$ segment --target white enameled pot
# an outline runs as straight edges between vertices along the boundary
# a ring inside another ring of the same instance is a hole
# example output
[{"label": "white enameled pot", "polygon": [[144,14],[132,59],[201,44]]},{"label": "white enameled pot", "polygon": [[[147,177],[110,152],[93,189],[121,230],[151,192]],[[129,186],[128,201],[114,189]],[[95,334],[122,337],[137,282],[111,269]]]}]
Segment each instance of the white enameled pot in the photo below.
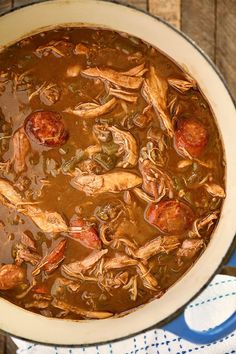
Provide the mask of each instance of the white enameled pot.
[{"label": "white enameled pot", "polygon": [[236,111],[231,97],[222,79],[212,63],[194,44],[182,34],[159,19],[139,11],[113,3],[93,0],[54,0],[28,6],[0,17],[0,49],[30,34],[52,26],[69,24],[95,26],[99,26],[125,32],[138,37],[152,44],[167,54],[180,64],[185,66],[197,81],[209,102],[215,115],[224,145],[226,161],[226,190],[227,196],[224,203],[220,221],[206,250],[193,267],[162,297],[149,303],[124,317],[101,320],[77,321],[48,318],[38,315],[20,308],[3,299],[0,299],[0,328],[17,336],[40,342],[62,344],[89,344],[115,340],[139,332],[156,324],[172,315],[188,302],[209,280],[218,268],[230,247],[236,231],[236,214],[235,210],[236,192]]}]

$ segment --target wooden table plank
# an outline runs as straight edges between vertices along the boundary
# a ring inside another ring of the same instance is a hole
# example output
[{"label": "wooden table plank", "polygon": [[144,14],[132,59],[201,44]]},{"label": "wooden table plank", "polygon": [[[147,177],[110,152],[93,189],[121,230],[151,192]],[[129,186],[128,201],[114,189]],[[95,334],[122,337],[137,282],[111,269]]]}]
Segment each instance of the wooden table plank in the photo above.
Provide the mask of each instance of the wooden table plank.
[{"label": "wooden table plank", "polygon": [[5,348],[6,336],[4,334],[0,332],[0,354],[5,354]]},{"label": "wooden table plank", "polygon": [[10,0],[0,0],[0,14],[5,13],[5,12],[10,10],[12,7],[12,1]]},{"label": "wooden table plank", "polygon": [[147,10],[147,0],[118,0],[119,3],[126,5],[130,5],[134,6],[139,9],[143,10]]},{"label": "wooden table plank", "polygon": [[235,43],[236,33],[236,0],[217,0],[216,29],[216,63],[226,79],[228,84],[236,102],[236,47]]},{"label": "wooden table plank", "polygon": [[31,1],[27,0],[13,0],[13,7],[15,8],[26,5],[32,3],[40,2],[40,0],[29,0]]},{"label": "wooden table plank", "polygon": [[6,350],[5,354],[15,354],[17,349],[17,347],[14,342],[13,342],[9,336],[6,336],[6,340],[5,349]]},{"label": "wooden table plank", "polygon": [[163,0],[148,0],[148,9],[151,14],[158,16],[164,19],[170,23],[178,28],[180,28],[180,24],[181,6],[181,0],[167,0],[169,1]]},{"label": "wooden table plank", "polygon": [[214,61],[215,59],[215,17],[216,7],[215,0],[182,0],[181,9],[181,29],[195,41]]}]

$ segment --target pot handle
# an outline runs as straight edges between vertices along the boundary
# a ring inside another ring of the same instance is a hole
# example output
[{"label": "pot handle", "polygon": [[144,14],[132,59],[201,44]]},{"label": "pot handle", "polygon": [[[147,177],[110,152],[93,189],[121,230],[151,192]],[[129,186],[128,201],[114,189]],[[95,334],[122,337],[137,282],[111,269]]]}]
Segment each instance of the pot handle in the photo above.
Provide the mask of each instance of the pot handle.
[{"label": "pot handle", "polygon": [[[236,310],[228,319],[219,325],[213,328],[206,331],[197,331],[190,328],[187,324],[185,320],[184,312],[182,313],[176,318],[167,324],[161,327],[162,329],[168,331],[185,339],[193,343],[200,344],[208,344],[214,341],[220,340],[220,339],[229,334],[236,328]],[[236,249],[228,261],[224,266],[231,267],[236,267]]]}]

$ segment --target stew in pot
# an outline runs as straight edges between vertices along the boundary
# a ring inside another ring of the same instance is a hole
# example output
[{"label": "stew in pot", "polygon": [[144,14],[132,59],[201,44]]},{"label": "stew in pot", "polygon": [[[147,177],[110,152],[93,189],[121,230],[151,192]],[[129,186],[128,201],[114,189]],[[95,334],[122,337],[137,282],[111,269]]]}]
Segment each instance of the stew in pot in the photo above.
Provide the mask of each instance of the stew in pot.
[{"label": "stew in pot", "polygon": [[55,29],[28,37],[0,52],[0,269],[0,296],[26,309],[51,317],[76,319],[93,318],[100,319],[126,312],[163,295],[192,265],[207,246],[220,215],[224,192],[224,161],[222,145],[213,114],[196,81],[167,56],[148,44],[134,37],[108,30],[81,27]]}]

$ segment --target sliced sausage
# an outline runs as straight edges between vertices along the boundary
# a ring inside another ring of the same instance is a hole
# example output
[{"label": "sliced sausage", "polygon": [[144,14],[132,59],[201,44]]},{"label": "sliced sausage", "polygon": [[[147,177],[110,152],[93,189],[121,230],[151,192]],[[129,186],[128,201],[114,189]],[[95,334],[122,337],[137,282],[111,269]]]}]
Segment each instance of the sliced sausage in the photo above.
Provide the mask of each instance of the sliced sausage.
[{"label": "sliced sausage", "polygon": [[78,241],[79,242],[84,246],[89,248],[101,250],[101,241],[96,230],[93,226],[91,226],[89,222],[85,220],[81,219],[73,219],[75,220],[71,220],[70,224],[71,228],[71,232],[69,233],[70,237]]},{"label": "sliced sausage", "polygon": [[67,141],[68,137],[68,132],[65,127],[61,116],[58,112],[46,111],[39,111],[31,113],[26,119],[25,122],[25,129],[26,133],[30,139],[38,144],[43,145],[47,147],[55,147],[63,145]]},{"label": "sliced sausage", "polygon": [[162,232],[169,233],[181,233],[186,230],[190,227],[194,219],[194,214],[191,208],[186,204],[177,200],[167,200],[157,203],[159,204],[151,204],[148,208],[146,212],[146,217],[148,222],[153,225],[159,228]]},{"label": "sliced sausage", "polygon": [[199,156],[203,151],[206,145],[208,140],[208,136],[207,131],[204,125],[200,121],[193,119],[180,119],[177,125],[177,130],[175,131],[175,135],[174,139],[177,152],[181,155],[185,156],[189,154],[193,157]]},{"label": "sliced sausage", "polygon": [[15,287],[24,282],[25,278],[25,272],[23,268],[14,264],[7,264],[0,267],[0,290],[6,290],[15,288]]}]

